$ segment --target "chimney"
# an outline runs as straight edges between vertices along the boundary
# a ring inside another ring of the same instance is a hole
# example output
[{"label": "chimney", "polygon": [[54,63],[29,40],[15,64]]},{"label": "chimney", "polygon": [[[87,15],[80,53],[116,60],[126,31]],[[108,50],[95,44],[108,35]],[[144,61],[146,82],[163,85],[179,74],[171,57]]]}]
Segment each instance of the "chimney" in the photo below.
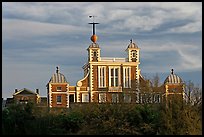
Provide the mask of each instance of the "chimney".
[{"label": "chimney", "polygon": [[15,93],[19,92],[18,91],[18,89],[15,89]]},{"label": "chimney", "polygon": [[36,93],[39,94],[39,89],[36,89]]}]

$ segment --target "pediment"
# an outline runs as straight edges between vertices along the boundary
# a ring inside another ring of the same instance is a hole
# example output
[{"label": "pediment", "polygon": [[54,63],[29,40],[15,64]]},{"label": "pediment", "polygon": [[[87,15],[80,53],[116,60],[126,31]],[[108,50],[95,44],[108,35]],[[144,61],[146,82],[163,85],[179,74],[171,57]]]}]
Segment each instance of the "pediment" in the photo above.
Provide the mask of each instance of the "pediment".
[{"label": "pediment", "polygon": [[16,93],[13,95],[36,95],[36,93],[30,90],[23,88],[25,89],[20,90]]}]

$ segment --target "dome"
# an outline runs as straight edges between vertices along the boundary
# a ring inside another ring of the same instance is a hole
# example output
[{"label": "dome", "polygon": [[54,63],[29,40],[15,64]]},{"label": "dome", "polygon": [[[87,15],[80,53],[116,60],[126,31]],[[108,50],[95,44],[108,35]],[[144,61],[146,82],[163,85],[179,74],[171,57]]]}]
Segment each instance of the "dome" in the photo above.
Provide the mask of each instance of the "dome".
[{"label": "dome", "polygon": [[128,48],[138,48],[138,47],[133,41],[132,43],[132,38],[130,41],[130,45],[129,43]]},{"label": "dome", "polygon": [[51,79],[50,79],[49,83],[67,83],[65,76],[63,74],[59,73],[58,66],[56,72],[56,73],[52,75]]},{"label": "dome", "polygon": [[180,77],[173,73],[173,68],[172,71],[170,75],[165,79],[164,84],[177,84],[182,83],[182,79]]},{"label": "dome", "polygon": [[130,43],[128,46],[128,48],[138,48],[138,46],[134,43]]}]

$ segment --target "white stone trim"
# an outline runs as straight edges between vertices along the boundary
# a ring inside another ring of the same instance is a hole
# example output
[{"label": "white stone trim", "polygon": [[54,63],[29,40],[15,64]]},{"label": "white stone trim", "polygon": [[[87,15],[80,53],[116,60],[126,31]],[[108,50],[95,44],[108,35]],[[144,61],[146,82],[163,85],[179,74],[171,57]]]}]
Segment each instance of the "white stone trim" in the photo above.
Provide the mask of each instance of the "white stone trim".
[{"label": "white stone trim", "polygon": [[[80,85],[80,81],[81,82],[86,79],[89,75],[90,74],[90,70],[88,70],[88,72],[85,77],[80,80],[77,82],[77,86]],[[80,87],[81,86],[79,86],[79,87]]]},{"label": "white stone trim", "polygon": [[98,61],[100,62],[90,62],[89,61],[90,65],[95,65],[99,66],[97,65],[106,66],[121,66],[119,65],[127,66],[137,66],[137,65],[141,63],[139,62],[102,62]]},{"label": "white stone trim", "polygon": [[67,102],[66,107],[69,108],[69,85],[68,83],[66,89],[67,87]]},{"label": "white stone trim", "polygon": [[49,92],[48,90],[49,98],[49,107],[52,107],[52,97],[51,84],[49,84]]}]

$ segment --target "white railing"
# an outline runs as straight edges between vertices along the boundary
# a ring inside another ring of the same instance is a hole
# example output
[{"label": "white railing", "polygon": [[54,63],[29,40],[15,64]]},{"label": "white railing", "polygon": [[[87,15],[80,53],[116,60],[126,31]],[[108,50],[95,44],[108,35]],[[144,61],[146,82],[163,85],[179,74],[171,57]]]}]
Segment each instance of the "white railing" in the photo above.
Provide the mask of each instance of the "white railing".
[{"label": "white railing", "polygon": [[126,58],[117,58],[105,57],[101,57],[101,61],[108,62],[126,62]]},{"label": "white railing", "polygon": [[108,91],[111,92],[122,92],[122,86],[118,86],[120,87],[108,87]]}]

